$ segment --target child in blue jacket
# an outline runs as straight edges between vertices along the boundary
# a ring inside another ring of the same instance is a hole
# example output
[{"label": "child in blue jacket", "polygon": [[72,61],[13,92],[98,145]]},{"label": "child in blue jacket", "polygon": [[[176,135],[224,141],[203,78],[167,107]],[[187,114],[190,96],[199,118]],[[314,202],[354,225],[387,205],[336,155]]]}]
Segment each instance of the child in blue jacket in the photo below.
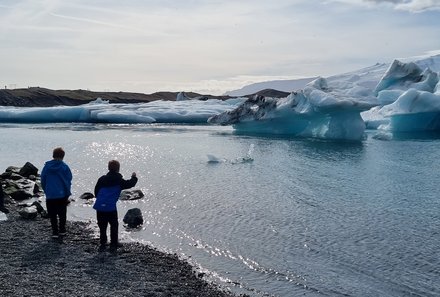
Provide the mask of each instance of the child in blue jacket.
[{"label": "child in blue jacket", "polygon": [[94,192],[96,197],[96,201],[93,207],[97,213],[97,220],[100,231],[100,239],[101,249],[103,249],[107,243],[107,227],[110,223],[110,248],[115,249],[119,246],[118,239],[118,217],[116,204],[123,189],[127,189],[135,186],[138,180],[134,171],[129,180],[124,180],[122,176],[119,172],[120,168],[120,163],[114,159],[108,162],[108,173],[100,177],[97,182]]},{"label": "child in blue jacket", "polygon": [[66,233],[66,221],[68,198],[71,194],[72,173],[68,165],[63,160],[65,153],[61,147],[53,149],[53,160],[47,161],[44,166],[41,175],[41,184],[45,193],[47,210],[50,218],[53,233],[52,237],[57,239],[59,235],[64,236]]}]

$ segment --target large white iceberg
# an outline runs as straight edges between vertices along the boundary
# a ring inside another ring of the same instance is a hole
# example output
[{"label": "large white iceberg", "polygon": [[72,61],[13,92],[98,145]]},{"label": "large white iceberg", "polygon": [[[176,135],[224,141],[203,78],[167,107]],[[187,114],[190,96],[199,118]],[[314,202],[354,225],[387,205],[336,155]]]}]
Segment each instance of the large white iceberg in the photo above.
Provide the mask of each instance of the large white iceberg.
[{"label": "large white iceberg", "polygon": [[330,139],[353,140],[359,140],[363,138],[365,124],[359,113],[377,105],[376,99],[373,95],[372,91],[353,82],[348,81],[335,87],[323,78],[319,78],[306,85],[304,89],[297,92],[292,92],[287,98],[270,98],[257,96],[247,101],[234,110],[225,112],[210,118],[207,122],[225,125],[233,125],[234,129],[239,132],[289,135]]}]

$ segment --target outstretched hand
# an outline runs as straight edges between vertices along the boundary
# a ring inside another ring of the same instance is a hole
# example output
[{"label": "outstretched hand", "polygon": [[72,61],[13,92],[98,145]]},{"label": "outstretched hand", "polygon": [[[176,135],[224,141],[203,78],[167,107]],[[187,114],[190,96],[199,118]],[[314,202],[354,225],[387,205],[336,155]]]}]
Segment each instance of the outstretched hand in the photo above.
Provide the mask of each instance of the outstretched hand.
[{"label": "outstretched hand", "polygon": [[134,177],[136,177],[136,173],[134,171],[131,176]]}]

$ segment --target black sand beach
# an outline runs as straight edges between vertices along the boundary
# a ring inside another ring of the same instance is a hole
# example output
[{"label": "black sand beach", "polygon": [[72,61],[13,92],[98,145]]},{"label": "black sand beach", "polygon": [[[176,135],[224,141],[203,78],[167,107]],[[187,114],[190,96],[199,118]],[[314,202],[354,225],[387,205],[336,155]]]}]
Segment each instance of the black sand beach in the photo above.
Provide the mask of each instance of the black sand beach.
[{"label": "black sand beach", "polygon": [[98,248],[98,240],[85,223],[73,222],[68,222],[68,234],[61,240],[52,240],[49,220],[39,217],[34,220],[25,220],[20,217],[15,206],[7,205],[10,210],[7,221],[0,221],[0,296],[161,296],[195,296],[230,297],[234,295],[202,280],[188,263],[179,259],[176,255],[165,254],[140,244],[131,243],[125,244],[114,253],[108,250],[100,252]]}]

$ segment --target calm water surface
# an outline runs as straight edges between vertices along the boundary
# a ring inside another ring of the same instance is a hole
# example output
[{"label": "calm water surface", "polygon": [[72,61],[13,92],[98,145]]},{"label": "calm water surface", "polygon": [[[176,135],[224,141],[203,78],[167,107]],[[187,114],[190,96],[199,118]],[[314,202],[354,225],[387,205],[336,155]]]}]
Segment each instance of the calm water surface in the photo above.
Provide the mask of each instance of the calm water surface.
[{"label": "calm water surface", "polygon": [[[302,139],[270,138],[234,135],[231,129],[226,127],[159,125],[49,125],[0,125],[0,171],[11,165],[21,166],[28,160],[41,169],[55,146],[63,146],[67,152],[65,160],[71,167],[74,174],[73,196],[77,198],[83,192],[92,191],[98,176],[105,174],[107,161],[114,158],[121,161],[121,173],[127,177],[135,170],[140,178],[137,187],[147,195],[143,201],[119,203],[120,219],[130,207],[142,208],[145,223],[141,231],[127,232],[121,227],[122,239],[142,241],[163,250],[178,253],[205,272],[208,278],[238,292],[258,296],[440,296],[440,201],[438,193],[440,140],[436,138],[412,139],[407,137],[386,141],[373,139],[372,131],[362,143],[340,143]],[[77,199],[69,209],[70,220],[96,221],[92,206]],[[218,158],[218,163],[208,162],[208,153]]]}]

